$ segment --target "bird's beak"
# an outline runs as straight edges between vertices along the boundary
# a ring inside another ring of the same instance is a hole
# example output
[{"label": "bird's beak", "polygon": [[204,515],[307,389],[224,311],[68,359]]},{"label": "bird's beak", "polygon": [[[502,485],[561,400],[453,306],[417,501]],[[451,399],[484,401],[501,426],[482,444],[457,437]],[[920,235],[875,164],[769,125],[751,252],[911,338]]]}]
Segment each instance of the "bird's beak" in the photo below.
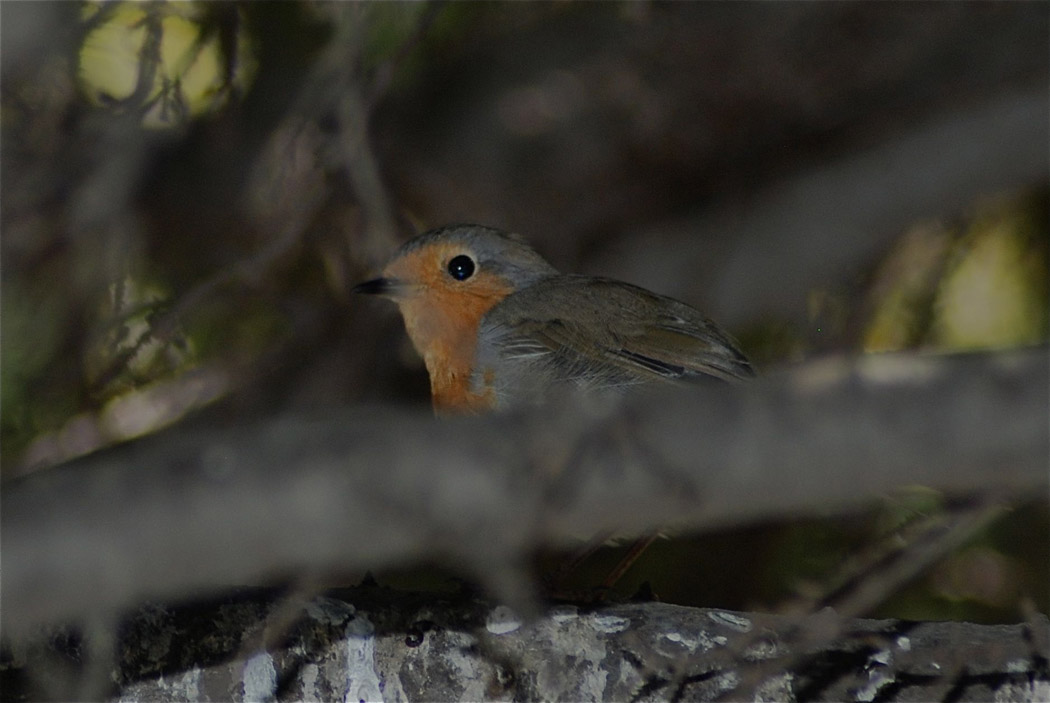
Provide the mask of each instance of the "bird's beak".
[{"label": "bird's beak", "polygon": [[401,292],[403,292],[406,286],[403,282],[394,278],[382,277],[358,284],[352,290],[353,293],[373,295],[378,295],[393,298],[397,298]]}]

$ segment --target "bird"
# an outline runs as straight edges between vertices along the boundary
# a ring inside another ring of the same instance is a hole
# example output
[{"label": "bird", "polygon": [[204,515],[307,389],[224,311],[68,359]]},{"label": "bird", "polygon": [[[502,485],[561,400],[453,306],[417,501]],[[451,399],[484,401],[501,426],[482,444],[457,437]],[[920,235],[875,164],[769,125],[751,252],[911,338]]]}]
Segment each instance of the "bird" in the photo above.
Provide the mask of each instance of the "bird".
[{"label": "bird", "polygon": [[[500,411],[541,403],[564,391],[621,392],[634,385],[657,382],[681,383],[704,378],[738,381],[754,377],[754,369],[733,338],[696,309],[680,301],[616,279],[559,272],[518,235],[476,224],[452,224],[425,232],[400,246],[378,277],[355,286],[354,293],[384,296],[397,303],[413,346],[423,358],[430,378],[433,408],[439,416]],[[599,587],[600,594],[609,591],[649,545],[666,531],[649,531],[634,539],[632,546]],[[616,530],[595,535],[562,565],[552,580],[555,593],[567,574],[603,544],[609,543]]]},{"label": "bird", "polygon": [[638,384],[658,382],[682,383],[707,377],[737,382],[755,375],[751,364],[730,334],[689,305],[629,283],[605,277],[560,273],[520,236],[479,224],[452,224],[427,231],[401,245],[378,277],[355,286],[354,292],[391,298],[399,307],[409,337],[428,368],[433,408],[438,415],[477,414],[539,404],[566,390],[619,392]]}]

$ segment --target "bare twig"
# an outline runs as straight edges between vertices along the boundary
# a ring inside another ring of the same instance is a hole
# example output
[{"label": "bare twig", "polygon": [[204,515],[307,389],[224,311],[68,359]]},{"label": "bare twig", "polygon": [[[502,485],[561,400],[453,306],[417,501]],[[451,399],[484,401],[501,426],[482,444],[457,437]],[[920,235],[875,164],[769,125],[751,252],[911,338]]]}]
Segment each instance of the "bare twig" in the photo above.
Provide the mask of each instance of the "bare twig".
[{"label": "bare twig", "polygon": [[[828,645],[837,641],[846,633],[853,619],[865,613],[884,600],[934,562],[959,546],[1004,512],[1004,507],[994,488],[990,486],[988,495],[943,519],[936,519],[926,525],[905,545],[888,555],[880,555],[862,567],[859,574],[833,593],[813,601],[796,614],[797,627],[788,629],[779,643],[782,655],[749,662],[743,654],[758,647],[765,636],[761,634],[732,638],[726,650],[737,653],[735,663],[740,673],[740,683],[722,696],[724,700],[748,699],[754,696],[759,686],[778,672],[796,668],[803,661],[826,649]],[[959,672],[945,670],[944,675],[951,676]]]}]

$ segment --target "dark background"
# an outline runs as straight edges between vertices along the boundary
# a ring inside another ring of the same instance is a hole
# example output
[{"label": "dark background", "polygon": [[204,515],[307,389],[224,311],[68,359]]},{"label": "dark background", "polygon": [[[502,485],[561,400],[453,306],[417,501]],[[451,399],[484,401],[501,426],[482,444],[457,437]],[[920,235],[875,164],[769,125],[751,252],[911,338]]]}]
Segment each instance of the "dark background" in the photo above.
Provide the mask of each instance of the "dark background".
[{"label": "dark background", "polygon": [[[917,349],[934,353],[1046,343],[1048,260],[1047,102],[1050,7],[1041,3],[484,3],[282,4],[3,3],[0,159],[2,218],[2,462],[5,481],[180,420],[232,426],[258,416],[371,401],[427,404],[428,382],[391,306],[349,294],[404,238],[450,221],[481,222],[521,233],[559,269],[616,276],[686,300],[731,329],[764,373],[816,355]],[[646,579],[666,601],[733,608],[772,608],[809,585],[825,583],[848,555],[939,507],[939,498],[918,492],[850,520],[773,525],[657,543],[620,586],[627,595]],[[1048,610],[1046,497],[1036,497],[883,606],[880,616],[1015,620],[1027,598]],[[443,573],[387,574],[391,582],[444,579]],[[592,567],[596,575],[620,556],[612,549]]]}]

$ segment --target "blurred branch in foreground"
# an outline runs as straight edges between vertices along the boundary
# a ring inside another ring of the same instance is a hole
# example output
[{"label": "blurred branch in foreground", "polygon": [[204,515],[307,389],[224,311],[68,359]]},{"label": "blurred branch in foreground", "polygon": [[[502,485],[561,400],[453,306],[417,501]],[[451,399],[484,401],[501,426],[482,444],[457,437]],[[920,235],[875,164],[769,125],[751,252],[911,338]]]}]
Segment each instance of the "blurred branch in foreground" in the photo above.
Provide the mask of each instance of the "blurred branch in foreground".
[{"label": "blurred branch in foreground", "polygon": [[812,362],[746,387],[641,395],[616,406],[546,408],[536,413],[443,422],[390,408],[357,408],[321,417],[292,416],[228,430],[180,428],[6,485],[2,496],[5,624],[8,633],[35,624],[117,612],[149,598],[181,598],[239,584],[255,584],[302,574],[344,573],[434,561],[445,561],[511,602],[523,603],[533,596],[520,564],[535,550],[610,528],[633,532],[664,525],[701,529],[785,516],[849,512],[905,486],[923,485],[955,497],[979,495],[1027,498],[1046,494],[1048,412],[1046,348],[959,357],[891,355]]}]

